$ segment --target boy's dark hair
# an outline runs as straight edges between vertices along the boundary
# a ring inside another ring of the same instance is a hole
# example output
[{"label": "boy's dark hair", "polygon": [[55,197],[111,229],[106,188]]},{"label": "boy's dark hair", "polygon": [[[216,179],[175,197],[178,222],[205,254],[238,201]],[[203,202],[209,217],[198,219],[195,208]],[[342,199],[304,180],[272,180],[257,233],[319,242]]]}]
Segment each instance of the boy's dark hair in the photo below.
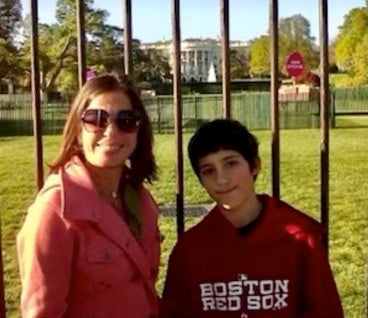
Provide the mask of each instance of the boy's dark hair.
[{"label": "boy's dark hair", "polygon": [[258,151],[258,142],[254,135],[249,132],[248,129],[239,122],[235,120],[225,119],[215,119],[200,126],[190,140],[188,146],[188,154],[193,169],[197,176],[199,176],[199,169],[198,165],[199,159],[209,154],[222,149],[227,150],[234,150],[241,154],[248,163],[251,169],[254,168],[259,158]]}]

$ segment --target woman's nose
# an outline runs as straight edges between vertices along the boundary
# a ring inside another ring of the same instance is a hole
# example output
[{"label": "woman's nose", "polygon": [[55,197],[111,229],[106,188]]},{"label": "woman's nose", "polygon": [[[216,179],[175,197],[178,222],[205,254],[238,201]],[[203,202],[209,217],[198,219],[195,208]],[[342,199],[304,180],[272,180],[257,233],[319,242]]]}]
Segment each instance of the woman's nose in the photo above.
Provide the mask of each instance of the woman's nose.
[{"label": "woman's nose", "polygon": [[104,134],[107,135],[113,135],[118,133],[119,132],[119,128],[117,126],[115,122],[111,121],[110,121],[108,125],[106,127],[104,131]]}]

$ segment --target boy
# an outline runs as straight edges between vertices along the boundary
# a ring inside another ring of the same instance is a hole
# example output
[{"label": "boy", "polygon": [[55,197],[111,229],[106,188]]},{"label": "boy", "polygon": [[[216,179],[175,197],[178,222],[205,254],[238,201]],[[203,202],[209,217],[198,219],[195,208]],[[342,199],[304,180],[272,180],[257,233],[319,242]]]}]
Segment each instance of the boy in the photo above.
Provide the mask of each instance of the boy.
[{"label": "boy", "polygon": [[214,201],[216,205],[201,222],[183,234],[174,248],[170,257],[167,276],[160,311],[160,317],[191,318],[207,318],[227,317],[246,318],[273,317],[292,318],[343,317],[343,312],[337,290],[328,261],[326,250],[321,241],[324,229],[321,224],[283,202],[264,195],[256,195],[254,184],[261,167],[257,140],[246,128],[234,120],[218,119],[205,124],[199,128],[189,142],[188,151],[191,164],[201,183]]}]

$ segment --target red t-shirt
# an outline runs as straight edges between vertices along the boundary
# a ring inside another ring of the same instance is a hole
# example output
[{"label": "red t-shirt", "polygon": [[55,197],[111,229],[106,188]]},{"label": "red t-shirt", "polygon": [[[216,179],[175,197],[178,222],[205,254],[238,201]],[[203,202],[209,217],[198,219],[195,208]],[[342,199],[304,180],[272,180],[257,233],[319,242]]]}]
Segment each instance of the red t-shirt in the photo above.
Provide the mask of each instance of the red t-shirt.
[{"label": "red t-shirt", "polygon": [[263,205],[262,213],[255,221],[239,231],[215,208],[198,224],[183,234],[171,253],[159,317],[192,318],[215,318],[219,317],[254,318],[266,317],[295,318],[338,318],[343,317],[343,311],[328,260],[326,250],[321,241],[324,230],[321,224],[283,202],[264,195],[257,196]]}]

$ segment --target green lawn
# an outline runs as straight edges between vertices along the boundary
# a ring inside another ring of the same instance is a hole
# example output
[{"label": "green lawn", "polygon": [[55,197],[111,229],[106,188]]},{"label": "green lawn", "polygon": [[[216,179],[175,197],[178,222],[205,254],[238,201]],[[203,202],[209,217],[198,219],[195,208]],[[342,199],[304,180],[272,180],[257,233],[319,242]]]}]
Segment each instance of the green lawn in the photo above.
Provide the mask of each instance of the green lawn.
[{"label": "green lawn", "polygon": [[[367,176],[368,128],[345,128],[330,131],[330,259],[342,299],[346,317],[358,318],[366,316],[366,275],[367,247],[366,243],[368,223]],[[15,249],[15,236],[22,223],[28,206],[35,197],[35,168],[33,142],[32,137],[0,137],[0,201],[2,224],[2,236],[8,317],[19,317],[18,309],[20,288]],[[281,197],[293,205],[318,219],[319,215],[320,193],[319,169],[320,161],[320,131],[316,129],[307,130],[281,130]],[[175,135],[156,135],[155,140],[155,150],[158,163],[160,180],[150,187],[154,196],[159,204],[175,204]],[[271,193],[270,158],[270,131],[254,131],[260,142],[260,150],[262,158],[262,171],[257,181],[257,188],[259,192]],[[162,246],[163,251],[158,291],[162,290],[168,255],[176,239],[176,226],[174,218],[161,216],[160,229],[166,238]],[[207,196],[192,173],[186,158],[186,149],[184,149],[185,158],[184,167],[185,182],[184,187],[186,204],[205,204],[210,202]],[[44,136],[44,154],[45,162],[50,161],[55,154],[60,140],[60,136]],[[188,217],[186,221],[187,226],[198,221],[198,218]],[[188,140],[189,136],[184,134],[184,145]]]}]

